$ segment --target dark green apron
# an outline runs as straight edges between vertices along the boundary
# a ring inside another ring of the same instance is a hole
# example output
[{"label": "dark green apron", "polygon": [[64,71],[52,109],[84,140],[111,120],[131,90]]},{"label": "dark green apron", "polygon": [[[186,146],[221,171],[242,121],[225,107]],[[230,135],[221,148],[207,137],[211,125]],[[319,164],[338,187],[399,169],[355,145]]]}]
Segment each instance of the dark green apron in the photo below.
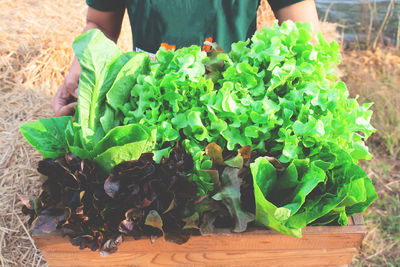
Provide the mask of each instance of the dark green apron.
[{"label": "dark green apron", "polygon": [[259,4],[259,0],[123,0],[112,1],[110,0],[87,0],[88,5],[96,9],[102,10],[106,11],[124,4],[127,8],[132,29],[133,42],[135,49],[153,53],[157,51],[162,43],[166,43],[177,48],[193,45],[203,46],[205,39],[211,37],[213,41],[218,43],[225,51],[229,51],[232,43],[237,41],[244,40],[252,36],[256,29],[256,25],[257,9]]}]

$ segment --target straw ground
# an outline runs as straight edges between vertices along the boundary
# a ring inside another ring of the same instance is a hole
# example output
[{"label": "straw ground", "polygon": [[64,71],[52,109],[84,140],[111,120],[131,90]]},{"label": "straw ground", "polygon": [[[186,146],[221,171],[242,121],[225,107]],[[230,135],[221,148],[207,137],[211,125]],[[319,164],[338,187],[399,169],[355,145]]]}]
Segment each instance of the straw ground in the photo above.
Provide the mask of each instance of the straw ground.
[{"label": "straw ground", "polygon": [[357,258],[353,261],[353,266],[399,266],[400,262],[400,86],[400,51],[389,47],[372,50],[361,50],[345,51],[340,69],[344,74],[343,79],[349,87],[351,96],[359,95],[359,102],[373,102],[373,124],[377,131],[370,139],[368,143],[374,157],[371,161],[362,162],[362,166],[373,181],[379,198],[364,214],[368,230],[368,234],[364,240],[362,248]]},{"label": "straw ground", "polygon": [[[36,171],[36,166],[41,156],[25,142],[20,133],[18,128],[21,123],[53,115],[50,106],[51,99],[67,72],[73,55],[71,44],[73,40],[81,31],[85,22],[86,6],[83,0],[54,1],[46,0],[39,1],[19,0],[0,0],[0,17],[2,22],[0,26],[0,85],[0,213],[0,262],[2,266],[46,266],[45,262],[30,237],[26,217],[22,215],[18,195],[36,195],[40,194],[41,179]],[[119,44],[126,52],[131,46],[129,29],[125,29]],[[125,21],[124,28],[128,27]]]},{"label": "straw ground", "polygon": [[[42,157],[25,142],[18,129],[21,123],[53,115],[50,106],[51,99],[67,72],[72,58],[71,42],[80,32],[84,24],[86,8],[83,0],[40,1],[26,0],[0,0],[0,17],[2,22],[0,26],[0,95],[0,258],[1,266],[47,266],[44,260],[32,241],[26,224],[27,218],[22,215],[18,195],[39,195],[42,178],[36,173],[36,164]],[[386,163],[385,174],[380,167],[365,165],[377,183],[379,192],[389,196],[381,199],[368,213],[367,222],[371,230],[367,237],[364,248],[355,264],[361,263],[372,264],[379,263],[374,258],[388,255],[385,262],[394,261],[397,245],[393,233],[399,232],[398,217],[390,217],[385,207],[389,203],[399,203],[399,177],[391,178],[399,173],[399,167],[385,161],[376,161]],[[121,38],[118,44],[125,52],[132,47],[128,22],[125,19]],[[271,23],[272,13],[263,5],[259,12],[259,27]],[[378,223],[382,218],[386,219],[388,227],[384,228]],[[390,255],[381,249],[385,246],[389,246]],[[331,30],[329,36],[335,37],[336,33]],[[399,210],[391,210],[399,215]],[[348,76],[349,82],[354,78]],[[395,162],[392,156],[391,162]]]}]

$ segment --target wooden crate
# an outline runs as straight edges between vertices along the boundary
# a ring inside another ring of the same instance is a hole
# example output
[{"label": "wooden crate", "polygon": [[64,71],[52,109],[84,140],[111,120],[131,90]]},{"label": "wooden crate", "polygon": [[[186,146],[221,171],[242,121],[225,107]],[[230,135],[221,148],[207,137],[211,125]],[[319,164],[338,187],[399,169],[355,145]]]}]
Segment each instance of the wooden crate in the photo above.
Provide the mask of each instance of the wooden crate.
[{"label": "wooden crate", "polygon": [[106,257],[101,257],[98,252],[93,252],[87,249],[81,250],[71,245],[67,237],[63,238],[59,235],[34,235],[35,242],[42,252],[45,259],[50,266],[105,266],[109,267],[116,266],[249,266],[253,265],[266,266],[347,266],[351,261],[356,251],[360,246],[366,231],[362,215],[355,215],[349,219],[349,226],[315,226],[303,228],[303,238],[295,238],[276,233],[270,230],[254,229],[238,234],[222,229],[212,235],[204,236],[192,236],[187,243],[181,245],[165,242],[161,237],[152,244],[149,239],[137,240],[127,237],[116,253]]}]

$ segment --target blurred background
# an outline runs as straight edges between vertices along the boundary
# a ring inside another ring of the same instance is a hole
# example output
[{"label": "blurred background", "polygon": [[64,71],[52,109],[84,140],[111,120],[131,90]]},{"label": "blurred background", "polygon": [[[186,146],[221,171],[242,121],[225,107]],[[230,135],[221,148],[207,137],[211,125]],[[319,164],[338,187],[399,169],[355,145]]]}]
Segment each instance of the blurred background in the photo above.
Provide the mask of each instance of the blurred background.
[{"label": "blurred background", "polygon": [[[41,179],[36,171],[37,162],[41,159],[40,155],[23,140],[18,128],[21,123],[53,115],[49,102],[68,71],[73,54],[71,46],[73,40],[81,31],[85,23],[86,7],[84,0],[35,1],[31,0],[0,0],[0,175],[0,262],[2,266],[47,266],[45,262],[30,236],[26,225],[27,219],[21,212],[21,205],[17,199],[17,195],[36,195],[40,193]],[[376,187],[379,198],[365,213],[364,217],[368,230],[361,249],[352,262],[352,266],[400,266],[400,85],[400,58],[399,41],[400,1],[396,0],[316,0],[322,31],[328,40],[336,40],[342,48],[342,62],[338,69],[342,80],[346,82],[351,96],[358,97],[359,102],[373,102],[373,124],[377,130],[367,143],[375,157],[370,161],[361,163]],[[275,20],[266,0],[262,0],[258,15],[258,29],[270,24]],[[125,17],[122,33],[118,45],[125,51],[131,50],[132,46],[129,22]]]},{"label": "blurred background", "polygon": [[390,0],[335,0],[331,1],[323,0],[317,0],[316,3],[320,19],[327,22],[336,23],[339,28],[340,36],[339,40],[344,42],[347,47],[362,48],[375,48],[380,44],[389,45],[399,47],[399,14],[400,1]]}]

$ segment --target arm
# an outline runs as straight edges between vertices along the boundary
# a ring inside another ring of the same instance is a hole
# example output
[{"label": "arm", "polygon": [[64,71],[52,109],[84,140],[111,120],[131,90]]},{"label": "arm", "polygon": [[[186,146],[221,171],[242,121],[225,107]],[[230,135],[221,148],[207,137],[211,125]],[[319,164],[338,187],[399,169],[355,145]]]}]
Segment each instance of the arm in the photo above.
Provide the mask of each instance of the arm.
[{"label": "arm", "polygon": [[319,22],[315,2],[314,0],[305,0],[282,8],[278,10],[274,11],[275,16],[278,20],[280,24],[281,23],[286,20],[298,21],[305,22],[311,22],[313,29],[315,35],[319,30]]},{"label": "arm", "polygon": [[[64,116],[73,114],[75,105],[78,103],[76,101],[78,84],[80,73],[80,66],[76,57],[74,57],[68,74],[67,74],[63,83],[58,89],[52,100],[52,106],[55,116]],[[83,32],[86,32],[87,30],[96,28],[101,30],[107,37],[116,42],[120,34],[122,21],[125,9],[123,9],[116,11],[106,12],[97,10],[90,7],[89,6],[87,14],[86,26],[84,27]]]}]

